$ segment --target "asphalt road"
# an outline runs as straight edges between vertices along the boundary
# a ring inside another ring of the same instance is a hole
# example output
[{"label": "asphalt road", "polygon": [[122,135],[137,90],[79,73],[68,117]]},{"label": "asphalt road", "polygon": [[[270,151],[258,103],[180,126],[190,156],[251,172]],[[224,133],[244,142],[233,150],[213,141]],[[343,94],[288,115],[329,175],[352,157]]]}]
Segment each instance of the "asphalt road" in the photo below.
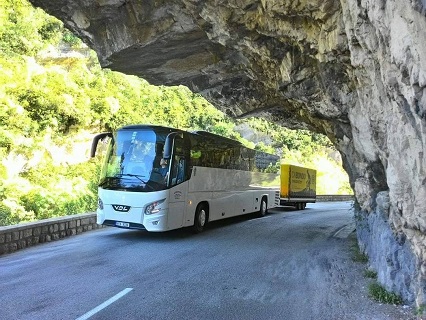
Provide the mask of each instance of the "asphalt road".
[{"label": "asphalt road", "polygon": [[368,280],[363,277],[364,266],[351,260],[352,228],[353,215],[350,202],[310,204],[303,212],[288,208],[275,208],[265,218],[239,217],[211,224],[203,233],[195,235],[185,229],[164,233],[153,233],[113,228],[101,229],[58,241],[41,245],[0,257],[0,290],[1,294],[0,319],[205,319],[410,319],[407,308],[378,304],[367,297]]}]

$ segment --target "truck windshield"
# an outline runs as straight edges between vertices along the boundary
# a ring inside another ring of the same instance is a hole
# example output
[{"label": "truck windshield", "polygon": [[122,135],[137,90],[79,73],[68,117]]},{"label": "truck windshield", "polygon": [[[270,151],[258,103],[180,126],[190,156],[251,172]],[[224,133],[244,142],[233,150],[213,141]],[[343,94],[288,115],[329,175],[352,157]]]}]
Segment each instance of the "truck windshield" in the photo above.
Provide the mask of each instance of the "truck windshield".
[{"label": "truck windshield", "polygon": [[120,130],[115,133],[108,146],[105,161],[100,178],[99,186],[105,189],[145,192],[150,192],[160,190],[167,188],[167,182],[164,174],[165,170],[160,170],[160,161],[162,156],[166,133],[156,133],[153,129],[145,129],[139,130]]}]

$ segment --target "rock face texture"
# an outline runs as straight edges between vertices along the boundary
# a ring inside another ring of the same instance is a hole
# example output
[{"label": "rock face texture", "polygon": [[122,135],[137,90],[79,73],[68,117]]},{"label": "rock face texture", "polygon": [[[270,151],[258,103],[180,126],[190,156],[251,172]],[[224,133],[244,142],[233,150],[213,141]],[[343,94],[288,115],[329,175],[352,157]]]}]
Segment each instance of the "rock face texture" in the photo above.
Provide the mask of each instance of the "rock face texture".
[{"label": "rock face texture", "polygon": [[426,303],[426,161],[424,156],[426,139],[426,31],[426,0],[280,0],[40,0],[30,1],[58,18],[97,52],[102,66],[125,73],[137,75],[155,84],[172,85],[182,84],[202,94],[218,108],[235,117],[251,115],[262,117],[293,128],[305,128],[326,134],[340,151],[357,198],[357,230],[360,246],[369,255],[371,267],[378,271],[379,280],[386,288],[399,294],[408,302],[419,306]]}]

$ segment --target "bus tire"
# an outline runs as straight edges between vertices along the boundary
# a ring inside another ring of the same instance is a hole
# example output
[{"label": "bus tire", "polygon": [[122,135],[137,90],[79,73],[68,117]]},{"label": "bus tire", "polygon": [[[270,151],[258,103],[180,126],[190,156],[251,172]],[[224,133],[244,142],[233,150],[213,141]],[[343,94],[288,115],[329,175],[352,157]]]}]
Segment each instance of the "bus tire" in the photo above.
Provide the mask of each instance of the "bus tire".
[{"label": "bus tire", "polygon": [[266,197],[262,197],[260,205],[260,208],[258,212],[258,216],[260,217],[264,217],[267,213],[267,199]]},{"label": "bus tire", "polygon": [[199,233],[203,231],[208,221],[208,209],[206,205],[204,204],[199,204],[197,207],[194,219],[193,231],[196,233]]}]

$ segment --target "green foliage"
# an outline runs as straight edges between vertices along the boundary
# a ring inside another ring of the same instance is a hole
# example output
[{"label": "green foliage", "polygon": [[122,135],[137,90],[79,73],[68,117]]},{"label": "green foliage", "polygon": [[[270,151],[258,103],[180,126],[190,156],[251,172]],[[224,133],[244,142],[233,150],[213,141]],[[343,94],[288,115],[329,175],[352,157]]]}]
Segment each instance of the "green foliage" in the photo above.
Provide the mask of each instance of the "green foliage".
[{"label": "green foliage", "polygon": [[71,47],[79,47],[82,45],[82,41],[76,36],[73,33],[66,29],[63,29],[62,32],[62,40],[63,42]]},{"label": "green foliage", "polygon": [[377,272],[373,270],[367,269],[364,272],[364,276],[367,278],[373,279],[377,279]]},{"label": "green foliage", "polygon": [[[416,310],[415,313],[417,316],[421,316],[426,315],[426,304],[424,304],[420,305]],[[422,319],[421,317],[420,319]]]},{"label": "green foliage", "polygon": [[367,263],[368,261],[368,256],[365,254],[359,251],[355,251],[354,250],[352,259],[354,262]]},{"label": "green foliage", "polygon": [[352,244],[351,247],[352,257],[352,261],[357,262],[363,263],[367,263],[368,261],[368,256],[360,250],[360,249],[357,242],[356,243],[356,239],[354,239]]},{"label": "green foliage", "polygon": [[5,225],[3,226],[16,224],[20,222],[20,219],[16,218],[16,217],[13,213],[10,207],[2,202],[0,204],[0,226]]},{"label": "green foliage", "polygon": [[[153,86],[139,78],[101,69],[94,53],[86,48],[76,36],[64,28],[61,22],[30,5],[26,0],[3,0],[0,5],[0,106],[0,225],[4,225],[95,210],[97,205],[97,179],[99,175],[99,159],[87,160],[87,155],[93,133],[115,129],[127,124],[150,123],[192,130],[205,130],[238,140],[248,147],[281,155],[284,160],[319,169],[316,164],[327,159],[321,166],[318,176],[319,193],[330,193],[330,183],[326,189],[321,189],[322,181],[331,181],[330,176],[341,166],[332,155],[334,151],[326,137],[305,131],[296,131],[283,128],[260,119],[243,120],[256,130],[271,137],[273,144],[254,143],[243,138],[235,130],[236,122],[215,108],[199,94],[195,94],[185,87]],[[332,180],[337,181],[333,192],[347,192],[349,184],[341,180],[339,171]],[[268,167],[267,172],[277,172],[279,164]],[[79,56],[65,54],[74,48]],[[57,48],[68,48],[63,53]]]},{"label": "green foliage", "polygon": [[369,292],[369,296],[373,299],[381,303],[399,305],[403,303],[403,300],[399,296],[394,293],[387,291],[386,289],[376,282],[370,284],[368,288]]},{"label": "green foliage", "polygon": [[0,5],[0,47],[2,52],[6,54],[30,55],[34,55],[48,44],[57,42],[61,35],[62,24],[56,19],[47,15],[40,9],[35,9],[27,0],[3,0]]}]

